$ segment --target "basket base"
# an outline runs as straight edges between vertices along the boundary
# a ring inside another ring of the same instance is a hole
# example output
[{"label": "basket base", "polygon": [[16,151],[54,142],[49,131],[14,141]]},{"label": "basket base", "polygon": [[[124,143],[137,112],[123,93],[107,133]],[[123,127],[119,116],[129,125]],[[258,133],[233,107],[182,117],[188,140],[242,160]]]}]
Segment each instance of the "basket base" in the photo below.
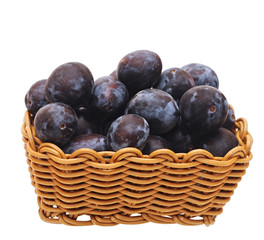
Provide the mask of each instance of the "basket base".
[{"label": "basket base", "polygon": [[[149,222],[157,223],[162,224],[176,224],[193,226],[196,225],[203,225],[203,224],[207,226],[212,225],[215,221],[216,216],[210,216],[204,215],[198,218],[197,217],[193,218],[182,215],[168,216],[161,216],[150,214],[142,213],[137,216],[133,216],[118,214],[107,216],[89,215],[83,214],[78,216],[65,213],[54,213],[48,212],[40,208],[39,211],[40,218],[44,221],[49,223],[70,225],[71,226],[87,226],[91,225],[108,226],[114,226],[120,224],[125,224],[130,225],[141,224]],[[78,220],[78,218],[85,215],[90,219],[86,221]]]}]

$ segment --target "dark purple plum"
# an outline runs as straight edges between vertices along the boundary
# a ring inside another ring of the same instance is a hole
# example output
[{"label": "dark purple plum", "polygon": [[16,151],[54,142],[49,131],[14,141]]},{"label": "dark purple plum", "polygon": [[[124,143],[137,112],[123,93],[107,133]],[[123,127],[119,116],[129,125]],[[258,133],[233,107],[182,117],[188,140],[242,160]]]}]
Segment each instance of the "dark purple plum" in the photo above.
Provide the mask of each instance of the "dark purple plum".
[{"label": "dark purple plum", "polygon": [[105,76],[100,78],[95,81],[94,90],[92,96],[92,101],[94,106],[102,115],[111,116],[123,111],[129,99],[129,95],[126,87],[122,82],[114,80],[113,77],[109,76]]},{"label": "dark purple plum", "polygon": [[154,86],[159,80],[162,68],[162,63],[160,57],[155,53],[151,51],[145,50],[141,50],[132,52],[123,57],[118,64],[117,73],[119,81],[123,82],[126,86],[131,96],[140,91],[141,90],[149,88]]},{"label": "dark purple plum", "polygon": [[127,147],[133,147],[137,148],[141,150],[143,149],[149,136],[149,126],[146,120],[143,118],[137,115],[133,114],[128,114],[120,117],[115,120],[111,125],[108,131],[107,136],[107,140],[109,148],[114,151],[118,151],[120,149]]},{"label": "dark purple plum", "polygon": [[35,82],[32,86],[31,86],[27,93],[25,97],[25,104],[28,110],[31,114],[35,115],[39,109],[47,104],[48,104],[47,100],[45,99],[44,92],[45,85],[47,81],[46,79]]},{"label": "dark purple plum", "polygon": [[210,152],[213,156],[224,157],[226,153],[236,146],[238,146],[238,141],[236,137],[232,132],[227,129],[223,128],[221,128],[216,131],[210,134],[205,136],[200,142],[200,148],[204,149]]},{"label": "dark purple plum", "polygon": [[150,135],[147,140],[146,144],[142,151],[144,155],[145,154],[148,155],[155,151],[159,149],[170,149],[171,147],[169,143],[163,138],[159,136],[151,135]]},{"label": "dark purple plum", "polygon": [[77,136],[70,141],[68,145],[64,148],[64,152],[67,154],[70,154],[79,149],[86,148],[88,148],[94,150],[98,152],[102,151],[106,151],[108,150],[107,139],[105,136],[98,134],[85,134]]},{"label": "dark purple plum", "polygon": [[162,72],[160,79],[157,85],[156,84],[156,88],[160,89],[168,93],[178,102],[184,93],[191,88],[195,86],[195,84],[193,78],[185,71],[179,68],[171,68]]},{"label": "dark purple plum", "polygon": [[180,108],[181,116],[183,121],[187,126],[190,130],[206,134],[207,132],[214,131],[222,127],[227,117],[228,107],[228,103],[224,95],[217,89],[213,87],[204,85],[194,87],[185,92],[180,101]]},{"label": "dark purple plum", "polygon": [[93,77],[89,69],[84,65],[80,63],[76,62],[70,62],[62,65],[58,67],[52,72],[47,81],[45,88],[45,96],[48,102],[61,102],[69,105],[73,107],[77,106],[84,102],[88,101],[91,95],[93,90],[94,82]]},{"label": "dark purple plum", "polygon": [[184,125],[182,121],[181,122],[181,123],[176,125],[171,131],[163,135],[164,138],[168,141],[171,146],[171,148],[174,152],[179,153],[186,153],[196,148],[196,139],[192,134],[190,130]]},{"label": "dark purple plum", "polygon": [[176,102],[172,96],[165,92],[161,90],[157,89],[147,89],[141,91],[134,96],[129,102],[126,108],[125,113],[134,114],[140,115],[148,121],[151,130],[151,134],[155,135],[165,133],[169,131],[175,127],[180,118],[179,108]]},{"label": "dark purple plum", "polygon": [[49,142],[57,145],[61,147],[67,144],[75,133],[77,125],[77,116],[74,110],[69,106],[65,104],[61,103],[50,103],[41,108],[37,113],[35,117],[34,124],[35,129],[37,137],[43,142]]},{"label": "dark purple plum", "polygon": [[225,128],[229,130],[231,130],[234,126],[236,120],[235,115],[233,110],[229,105],[228,110],[228,114],[225,122],[223,126]]},{"label": "dark purple plum", "polygon": [[181,68],[189,73],[192,77],[194,80],[196,86],[203,85],[208,85],[217,88],[219,87],[219,81],[217,76],[215,72],[209,67],[202,64],[194,63],[186,65],[185,66]]},{"label": "dark purple plum", "polygon": [[109,76],[113,77],[114,80],[118,80],[117,70],[114,70]]}]

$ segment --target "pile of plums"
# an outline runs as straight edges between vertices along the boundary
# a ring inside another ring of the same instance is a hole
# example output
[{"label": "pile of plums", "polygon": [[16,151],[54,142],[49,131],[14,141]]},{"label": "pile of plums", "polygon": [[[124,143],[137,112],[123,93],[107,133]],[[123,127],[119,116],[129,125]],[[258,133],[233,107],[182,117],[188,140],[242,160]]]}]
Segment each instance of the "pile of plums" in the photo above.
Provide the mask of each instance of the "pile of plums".
[{"label": "pile of plums", "polygon": [[162,71],[162,63],[160,58],[156,53],[146,50],[140,50],[128,54],[121,59],[116,70],[108,76],[104,76],[94,81],[92,74],[86,66],[77,62],[70,62],[57,67],[51,74],[47,80],[41,80],[32,85],[25,97],[26,106],[32,118],[37,137],[43,142],[50,142],[62,148],[65,153],[70,154],[81,148],[88,148],[98,151],[115,151],[127,147],[134,147],[140,149],[146,155],[158,149],[169,149],[178,153],[186,153],[193,149],[201,148],[209,151],[215,156],[223,156],[231,149],[237,146],[238,142],[232,130],[235,122],[235,116],[224,95],[218,90],[219,84],[218,78],[215,72],[207,66],[195,63],[187,65],[181,68],[172,68]]}]

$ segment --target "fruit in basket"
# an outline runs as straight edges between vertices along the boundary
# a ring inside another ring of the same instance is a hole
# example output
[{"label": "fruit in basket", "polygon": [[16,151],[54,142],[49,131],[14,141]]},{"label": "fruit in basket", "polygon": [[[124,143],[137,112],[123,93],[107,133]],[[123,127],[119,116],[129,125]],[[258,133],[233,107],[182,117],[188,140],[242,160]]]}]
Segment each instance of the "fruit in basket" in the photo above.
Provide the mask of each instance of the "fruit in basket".
[{"label": "fruit in basket", "polygon": [[114,80],[118,80],[117,71],[118,70],[114,70],[109,76],[113,77]]},{"label": "fruit in basket", "polygon": [[84,134],[82,135],[76,136],[76,137],[72,139],[66,147],[64,147],[64,152],[68,154],[70,154],[79,149],[84,148],[89,148],[98,152],[102,151],[106,151],[108,150],[107,139],[105,136],[98,134]]},{"label": "fruit in basket", "polygon": [[92,96],[93,105],[100,114],[107,116],[112,116],[122,111],[123,113],[124,108],[127,103],[129,99],[129,95],[126,87],[122,82],[114,80],[114,78],[110,76],[105,76],[96,80],[94,86],[94,90]]},{"label": "fruit in basket", "polygon": [[118,79],[125,84],[131,96],[132,96],[139,91],[145,89],[149,88],[155,85],[159,80],[162,68],[162,63],[160,57],[155,53],[151,51],[145,50],[138,50],[140,51],[135,51],[128,54],[121,59],[118,65],[117,71]]},{"label": "fruit in basket", "polygon": [[98,133],[100,132],[99,128],[95,122],[96,121],[88,120],[82,115],[81,115],[79,116],[78,117],[78,121],[76,129],[75,135],[89,134],[94,133]]},{"label": "fruit in basket", "polygon": [[193,79],[190,74],[189,74],[185,71],[179,68],[171,68],[162,72],[160,79],[157,85],[156,84],[156,88],[160,89],[168,93],[178,102],[184,93],[191,88],[195,86],[194,80]]},{"label": "fruit in basket", "polygon": [[137,115],[133,114],[128,114],[119,117],[112,123],[108,131],[107,136],[107,140],[109,148],[114,151],[117,151],[122,148],[129,147],[134,147],[139,149],[142,150],[145,145],[147,140],[149,136],[149,126],[146,120],[143,118]]},{"label": "fruit in basket", "polygon": [[229,105],[228,110],[228,114],[225,122],[223,126],[225,128],[230,130],[232,129],[234,125],[236,120],[235,115],[233,110]]},{"label": "fruit in basket", "polygon": [[176,125],[180,118],[180,114],[178,106],[176,102],[172,96],[165,92],[161,90],[157,89],[147,89],[139,92],[130,100],[126,108],[125,113],[136,114],[141,116],[146,119],[150,127],[151,134],[158,134],[165,133],[171,130]]},{"label": "fruit in basket", "polygon": [[162,136],[171,144],[173,152],[184,153],[186,153],[194,149],[196,144],[195,145],[196,140],[195,136],[193,136],[191,131],[184,125],[182,121],[180,123],[175,126],[172,130]]},{"label": "fruit in basket", "polygon": [[58,67],[52,72],[47,81],[45,88],[45,98],[50,102],[61,102],[69,105],[73,107],[77,106],[84,102],[88,101],[91,95],[93,90],[94,82],[93,77],[89,69],[84,65],[80,63],[76,62],[70,62],[62,65]]},{"label": "fruit in basket", "polygon": [[95,134],[102,134],[106,136],[108,148],[115,151],[125,147],[137,147],[147,153],[166,146],[176,152],[187,152],[200,146],[198,141],[205,136],[208,136],[222,127],[230,130],[234,126],[235,118],[233,110],[229,107],[225,96],[217,89],[219,85],[218,77],[212,69],[207,66],[196,63],[188,64],[181,68],[169,68],[161,73],[162,65],[160,57],[154,52],[146,50],[138,50],[125,55],[118,64],[117,68],[108,76],[101,77],[94,82],[92,74],[86,66],[77,62],[69,62],[61,65],[54,70],[47,80],[42,80],[32,85],[25,98],[25,102],[32,118],[32,122],[35,126],[37,136],[41,141],[54,143],[61,147],[66,146],[70,140],[80,135]]},{"label": "fruit in basket", "polygon": [[183,121],[187,126],[190,130],[199,132],[203,134],[209,132],[214,131],[222,127],[226,120],[228,111],[228,103],[224,95],[217,89],[213,87],[204,85],[202,86],[197,86],[190,89],[183,95],[180,101],[180,108],[181,116]]},{"label": "fruit in basket", "polygon": [[216,131],[212,133],[207,135],[202,139],[200,141],[200,148],[202,148],[210,152],[213,156],[224,157],[227,152],[238,145],[238,141],[236,137],[232,132],[227,129],[223,128],[221,128]]},{"label": "fruit in basket", "polygon": [[209,67],[202,64],[194,63],[186,65],[185,66],[181,68],[189,73],[192,77],[194,80],[196,86],[203,85],[208,85],[217,88],[219,87],[219,81],[217,76],[215,72]]},{"label": "fruit in basket", "polygon": [[74,134],[76,130],[77,124],[77,116],[74,110],[69,106],[65,104],[61,103],[50,103],[41,108],[37,113],[34,120],[34,125],[37,137],[43,142],[48,142],[53,143],[61,147],[68,143]]},{"label": "fruit in basket", "polygon": [[35,115],[40,108],[47,104],[48,104],[47,100],[45,99],[44,92],[45,85],[47,81],[46,79],[35,82],[33,85],[32,85],[26,94],[25,99],[25,104],[28,110],[31,114]]},{"label": "fruit in basket", "polygon": [[171,147],[167,140],[159,136],[151,135],[150,135],[147,140],[146,144],[142,151],[143,153],[148,155],[155,151],[159,149],[170,149]]}]

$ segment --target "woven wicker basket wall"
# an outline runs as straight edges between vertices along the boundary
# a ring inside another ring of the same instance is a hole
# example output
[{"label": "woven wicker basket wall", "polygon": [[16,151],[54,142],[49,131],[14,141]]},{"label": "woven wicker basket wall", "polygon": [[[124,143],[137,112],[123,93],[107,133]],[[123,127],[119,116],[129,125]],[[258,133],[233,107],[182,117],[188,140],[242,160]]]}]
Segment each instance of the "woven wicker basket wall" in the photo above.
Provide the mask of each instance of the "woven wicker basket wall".
[{"label": "woven wicker basket wall", "polygon": [[[241,118],[236,121],[236,136],[239,142],[239,146],[233,149],[223,157],[215,157],[207,151],[199,149],[185,154],[181,153],[175,153],[169,150],[157,150],[148,156],[141,153],[138,149],[132,148],[121,149],[117,152],[98,152],[88,149],[81,149],[70,155],[66,155],[55,144],[43,143],[36,137],[34,128],[31,124],[29,113],[26,112],[22,129],[23,139],[32,183],[38,196],[39,214],[42,220],[52,223],[61,223],[69,225],[98,225],[109,226],[119,224],[139,224],[148,222],[163,223],[176,223],[186,225],[213,224],[217,215],[221,214],[224,206],[229,200],[247,168],[252,157],[250,150],[253,140],[247,129],[247,121]],[[89,219],[85,221],[79,218],[85,214]]]}]

